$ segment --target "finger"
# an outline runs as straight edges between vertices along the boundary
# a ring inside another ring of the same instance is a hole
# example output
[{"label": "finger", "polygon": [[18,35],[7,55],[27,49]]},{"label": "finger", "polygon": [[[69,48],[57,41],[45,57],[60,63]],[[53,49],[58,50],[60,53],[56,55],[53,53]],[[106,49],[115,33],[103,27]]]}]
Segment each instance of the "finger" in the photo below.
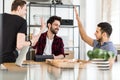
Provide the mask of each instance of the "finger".
[{"label": "finger", "polygon": [[74,10],[77,17],[78,16],[78,12],[77,11],[76,6],[74,6]]},{"label": "finger", "polygon": [[40,30],[45,26],[44,22],[44,18],[42,16],[41,19],[41,25]]},{"label": "finger", "polygon": [[44,23],[44,19],[45,18],[41,17],[41,25],[45,24]]}]

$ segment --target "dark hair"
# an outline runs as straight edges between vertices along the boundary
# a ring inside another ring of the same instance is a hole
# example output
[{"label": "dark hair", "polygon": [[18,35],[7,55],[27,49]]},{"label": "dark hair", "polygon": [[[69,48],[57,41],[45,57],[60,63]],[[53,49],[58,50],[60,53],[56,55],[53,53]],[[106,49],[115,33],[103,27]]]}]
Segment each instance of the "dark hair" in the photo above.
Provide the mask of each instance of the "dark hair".
[{"label": "dark hair", "polygon": [[14,2],[13,2],[11,7],[11,11],[16,10],[17,10],[17,8],[18,6],[23,7],[26,3],[26,1],[22,0],[14,0]]},{"label": "dark hair", "polygon": [[48,23],[52,24],[55,20],[56,20],[60,21],[60,25],[61,23],[61,17],[55,16],[51,16],[47,21],[47,26],[48,28]]},{"label": "dark hair", "polygon": [[97,25],[97,26],[101,28],[101,32],[104,33],[102,32],[106,32],[108,37],[110,37],[110,36],[112,32],[112,27],[109,23],[105,22],[102,22]]}]

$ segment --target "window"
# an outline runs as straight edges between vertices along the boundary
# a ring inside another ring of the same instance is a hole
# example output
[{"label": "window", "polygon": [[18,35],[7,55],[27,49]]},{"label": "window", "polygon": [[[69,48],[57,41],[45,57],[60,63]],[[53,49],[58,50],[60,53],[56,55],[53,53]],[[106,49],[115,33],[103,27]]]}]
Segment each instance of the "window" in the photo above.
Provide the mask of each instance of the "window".
[{"label": "window", "polygon": [[114,44],[120,44],[120,0],[102,0],[102,17],[103,21],[106,21],[111,23],[113,30],[112,34],[111,35],[111,42],[112,40]]}]

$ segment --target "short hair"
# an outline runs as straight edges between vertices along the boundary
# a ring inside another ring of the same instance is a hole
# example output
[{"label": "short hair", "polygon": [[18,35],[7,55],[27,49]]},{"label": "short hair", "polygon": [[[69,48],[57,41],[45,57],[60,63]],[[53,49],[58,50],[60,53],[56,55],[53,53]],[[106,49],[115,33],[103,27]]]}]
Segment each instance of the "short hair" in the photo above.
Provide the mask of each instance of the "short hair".
[{"label": "short hair", "polygon": [[62,20],[61,17],[55,16],[51,16],[47,21],[47,26],[48,28],[48,23],[52,24],[55,20],[56,20],[60,21],[60,25]]},{"label": "short hair", "polygon": [[22,0],[14,0],[11,7],[11,11],[15,10],[16,11],[18,6],[23,7],[26,3],[26,1]]},{"label": "short hair", "polygon": [[105,22],[102,22],[97,25],[97,26],[101,28],[101,32],[104,33],[102,32],[106,32],[108,37],[110,37],[110,36],[112,32],[112,27],[109,23]]}]

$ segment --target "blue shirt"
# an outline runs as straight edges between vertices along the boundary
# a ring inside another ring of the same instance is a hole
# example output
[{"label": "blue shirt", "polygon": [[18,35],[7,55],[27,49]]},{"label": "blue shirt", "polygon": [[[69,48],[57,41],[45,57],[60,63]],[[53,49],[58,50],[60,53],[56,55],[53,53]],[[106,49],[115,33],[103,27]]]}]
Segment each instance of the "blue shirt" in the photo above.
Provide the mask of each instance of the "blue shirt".
[{"label": "blue shirt", "polygon": [[97,48],[99,48],[105,50],[114,52],[115,55],[117,55],[117,51],[112,42],[111,41],[105,42],[101,45],[97,40],[94,40],[93,45],[94,49]]}]

